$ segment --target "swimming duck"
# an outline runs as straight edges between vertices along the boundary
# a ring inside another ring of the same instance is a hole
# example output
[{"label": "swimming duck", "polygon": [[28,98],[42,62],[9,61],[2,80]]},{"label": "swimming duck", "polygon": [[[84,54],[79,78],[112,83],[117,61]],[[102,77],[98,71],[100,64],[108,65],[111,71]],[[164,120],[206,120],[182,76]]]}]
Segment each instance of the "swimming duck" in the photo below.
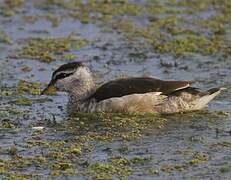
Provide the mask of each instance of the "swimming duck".
[{"label": "swimming duck", "polygon": [[191,86],[194,81],[167,81],[161,80],[151,77],[134,77],[118,79],[110,81],[102,85],[97,88],[89,68],[81,62],[71,62],[73,63],[68,63],[61,66],[53,72],[51,80],[47,87],[43,90],[41,94],[46,94],[51,87],[54,86],[60,91],[68,92],[69,99],[67,109],[70,113],[81,112],[89,113],[96,112],[116,112],[135,113],[139,112],[144,113],[150,113],[167,114],[191,111],[200,110],[206,107],[209,102],[221,92],[225,88],[214,88],[207,91],[202,91],[197,88]]}]

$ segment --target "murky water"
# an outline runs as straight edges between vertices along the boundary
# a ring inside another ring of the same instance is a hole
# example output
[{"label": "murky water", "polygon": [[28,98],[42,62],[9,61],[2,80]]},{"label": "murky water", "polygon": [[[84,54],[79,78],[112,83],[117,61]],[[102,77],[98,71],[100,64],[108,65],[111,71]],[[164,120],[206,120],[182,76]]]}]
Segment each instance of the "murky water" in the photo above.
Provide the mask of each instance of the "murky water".
[{"label": "murky water", "polygon": [[[7,1],[1,1],[0,24],[0,91],[0,178],[29,178],[34,177],[43,178],[52,177],[74,179],[108,178],[149,179],[157,178],[162,179],[229,179],[231,175],[231,135],[230,111],[231,63],[230,54],[221,54],[222,50],[231,48],[227,44],[219,52],[207,55],[197,51],[178,56],[173,53],[160,52],[153,48],[153,44],[146,41],[134,32],[134,28],[128,32],[113,27],[117,20],[121,21],[125,19],[135,22],[139,26],[147,26],[154,18],[167,16],[173,12],[163,10],[159,7],[159,14],[150,14],[144,10],[137,14],[129,12],[139,11],[128,5],[133,3],[138,7],[147,8],[149,3],[160,6],[169,7],[168,1],[131,1],[127,3],[123,1],[117,3],[127,5],[127,9],[123,10],[124,15],[119,12],[114,14],[111,20],[89,18],[87,24],[82,17],[69,16],[69,12],[78,12],[78,8],[63,7],[63,3],[79,1],[43,1],[39,3],[35,1],[21,1],[13,0],[12,4]],[[49,81],[53,70],[69,60],[60,58],[64,54],[71,54],[76,56],[74,60],[85,62],[95,74],[96,82],[100,83],[123,76],[139,76],[146,75],[153,76],[163,79],[188,80],[197,80],[196,86],[205,89],[224,85],[228,89],[210,103],[208,111],[176,115],[164,117],[119,115],[76,115],[76,117],[69,117],[66,113],[65,105],[67,101],[66,94],[60,93],[49,96],[40,96],[27,90],[19,93],[18,83],[22,80],[42,83],[41,88]],[[27,46],[27,38],[57,38],[70,36],[70,33],[89,42],[81,48],[70,48],[66,51],[53,55],[58,59],[48,63],[34,56],[29,58],[18,55],[22,48]],[[204,8],[211,5],[201,3],[198,13],[188,13],[187,9],[192,8],[191,5],[183,6],[179,5],[173,6],[174,16],[184,17],[188,21],[200,18],[204,19],[220,14],[211,8]],[[230,30],[231,26],[229,18],[224,27],[226,33],[222,35],[231,42]],[[211,38],[210,30],[214,30],[213,27],[197,29],[197,33],[205,31],[206,37]],[[196,30],[196,25],[188,22],[184,24],[177,24],[192,30]],[[101,7],[96,7],[106,15],[112,15]],[[137,39],[127,38],[133,32]],[[32,128],[42,126],[44,130],[36,130]],[[10,41],[6,39],[9,35]]]}]

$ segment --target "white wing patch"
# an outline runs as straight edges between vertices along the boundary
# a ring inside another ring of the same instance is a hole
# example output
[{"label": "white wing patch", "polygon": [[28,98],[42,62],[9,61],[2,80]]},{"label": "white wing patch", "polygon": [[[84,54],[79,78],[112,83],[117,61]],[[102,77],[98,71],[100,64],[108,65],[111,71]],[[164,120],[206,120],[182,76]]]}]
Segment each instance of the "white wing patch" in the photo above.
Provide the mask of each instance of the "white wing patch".
[{"label": "white wing patch", "polygon": [[187,85],[180,87],[176,89],[175,90],[175,91],[187,88],[187,87],[191,87],[190,86],[189,82]]}]

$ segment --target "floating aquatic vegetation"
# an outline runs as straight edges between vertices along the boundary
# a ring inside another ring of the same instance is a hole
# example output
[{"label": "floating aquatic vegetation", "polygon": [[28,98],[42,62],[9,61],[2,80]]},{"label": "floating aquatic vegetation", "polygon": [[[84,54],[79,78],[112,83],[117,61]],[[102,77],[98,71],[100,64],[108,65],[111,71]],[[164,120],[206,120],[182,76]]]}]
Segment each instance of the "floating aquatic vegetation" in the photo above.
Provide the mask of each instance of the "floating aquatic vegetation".
[{"label": "floating aquatic vegetation", "polygon": [[224,147],[230,148],[231,146],[231,141],[222,141],[224,142],[219,142],[215,144],[212,144],[211,147],[217,147],[226,148]]},{"label": "floating aquatic vegetation", "polygon": [[19,96],[15,101],[12,102],[17,105],[30,106],[33,104],[38,103],[44,103],[49,101],[50,100],[46,98],[40,99],[36,99],[28,98],[23,96]]},{"label": "floating aquatic vegetation", "polygon": [[[213,174],[221,177],[230,174],[230,167],[225,159],[229,151],[230,146],[228,130],[219,134],[219,139],[215,139],[216,135],[216,125],[220,129],[226,128],[229,112],[208,112],[204,114],[195,113],[181,115],[173,117],[156,117],[152,115],[96,114],[89,115],[79,114],[75,117],[66,119],[55,111],[60,104],[58,103],[50,107],[49,103],[40,106],[41,99],[35,99],[35,95],[39,94],[43,84],[38,85],[22,80],[16,89],[0,87],[1,105],[5,106],[0,109],[0,129],[7,135],[3,137],[8,144],[0,147],[1,157],[5,158],[0,160],[0,176],[7,179],[39,179],[73,177],[102,179],[129,178],[139,178],[143,176],[155,176],[176,178],[197,173],[199,178],[204,175],[201,171],[216,168]],[[100,29],[99,44],[104,40],[104,27],[109,34],[123,36],[124,40],[118,39],[110,45],[106,44],[102,49],[96,49],[105,53],[118,53],[123,48],[127,50],[129,59],[142,63],[149,58],[149,52],[155,54],[152,59],[165,58],[165,54],[170,55],[173,59],[177,56],[184,57],[184,62],[191,63],[186,54],[194,54],[201,58],[207,56],[214,65],[219,64],[213,56],[222,56],[219,60],[223,61],[231,55],[230,24],[230,0],[217,1],[211,0],[200,1],[172,0],[159,1],[107,0],[51,0],[33,1],[13,0],[0,3],[0,18],[4,31],[0,36],[2,62],[14,59],[4,57],[8,55],[8,51],[15,53],[15,48],[22,47],[17,53],[17,57],[22,59],[14,64],[24,72],[30,72],[30,68],[19,63],[25,59],[34,59],[44,62],[50,62],[54,60],[73,60],[79,56],[74,51],[89,44],[88,40],[71,37],[46,37],[51,34],[59,35],[60,29],[65,28],[66,19],[70,20],[75,23],[73,27],[85,27],[76,31],[82,33],[87,28],[96,27]],[[198,137],[203,137],[203,142],[188,142],[191,131],[199,133]],[[24,37],[28,33],[37,37],[13,41],[7,35],[17,39],[19,35]],[[178,144],[174,145],[176,141],[190,147],[174,153]],[[44,23],[44,20],[53,25],[45,30],[39,30],[40,23]],[[131,46],[116,48],[119,41],[124,41]],[[101,64],[105,62],[100,60],[103,55],[99,53],[94,60]],[[224,164],[220,165],[216,163],[217,157],[224,158]],[[53,119],[46,118],[46,113],[54,114]],[[173,68],[179,68],[181,64],[176,57],[178,67],[174,63]],[[113,65],[120,64],[113,59]],[[5,72],[1,74],[4,83]],[[91,46],[89,50],[94,50],[95,46]],[[207,144],[208,137],[212,142]],[[129,48],[133,48],[136,50],[131,52]],[[123,62],[129,62],[125,57]],[[42,130],[37,130],[41,127],[46,127]],[[8,26],[13,25],[12,31]],[[41,20],[35,24],[28,24]],[[169,143],[165,147],[163,142]],[[200,143],[199,150],[196,143]],[[6,45],[12,42],[13,46]],[[204,152],[200,152],[202,146]],[[168,66],[162,62],[162,65]],[[4,69],[4,65],[0,68]]]},{"label": "floating aquatic vegetation", "polygon": [[15,91],[11,88],[5,87],[4,88],[0,88],[0,96],[10,96],[14,95]]},{"label": "floating aquatic vegetation", "polygon": [[187,168],[186,165],[180,164],[173,164],[175,165],[170,164],[166,164],[161,167],[161,171],[168,173],[171,173],[175,171],[183,171]]},{"label": "floating aquatic vegetation", "polygon": [[0,30],[0,43],[12,44],[12,40],[4,31]]},{"label": "floating aquatic vegetation", "polygon": [[17,87],[16,92],[17,94],[21,94],[28,93],[32,95],[40,95],[41,91],[41,83],[36,82],[32,83],[34,82],[29,82],[24,80],[20,80]]},{"label": "floating aquatic vegetation", "polygon": [[62,58],[62,59],[69,60],[73,60],[77,58],[77,56],[75,54],[67,53],[63,55]]},{"label": "floating aquatic vegetation", "polygon": [[22,17],[25,22],[30,23],[35,23],[39,18],[39,16],[37,15],[25,15]]},{"label": "floating aquatic vegetation", "polygon": [[143,8],[137,4],[126,1],[101,1],[93,0],[84,2],[82,1],[77,1],[73,0],[67,1],[62,0],[60,1],[53,1],[47,0],[40,3],[37,3],[36,6],[43,9],[44,8],[50,8],[58,6],[59,8],[63,8],[64,10],[68,10],[69,12],[68,14],[72,17],[79,20],[83,23],[96,22],[107,22],[117,16],[122,16],[126,15],[133,16],[139,15],[143,10]]},{"label": "floating aquatic vegetation", "polygon": [[6,120],[2,120],[0,126],[2,128],[15,128],[15,125],[11,122],[9,121],[11,120],[4,119]]},{"label": "floating aquatic vegetation", "polygon": [[199,164],[205,162],[209,160],[209,155],[208,154],[196,152],[195,154],[194,152],[193,159],[189,161],[190,166],[191,165],[194,165]]},{"label": "floating aquatic vegetation", "polygon": [[17,99],[14,103],[18,105],[22,105],[29,106],[33,104],[32,100],[28,98],[24,97],[21,97]]},{"label": "floating aquatic vegetation", "polygon": [[[128,140],[140,138],[143,131],[147,129],[151,126],[156,128],[160,128],[160,129],[164,127],[167,121],[165,118],[163,118],[149,114],[112,114],[99,113],[93,114],[85,114],[77,113],[78,120],[72,119],[71,123],[79,123],[76,125],[71,125],[75,127],[74,131],[79,132],[90,132],[86,134],[81,138],[86,138],[90,140],[95,140],[110,141],[114,139],[120,138]],[[104,127],[104,131],[102,131],[102,127]],[[99,131],[95,131],[99,128]]]},{"label": "floating aquatic vegetation", "polygon": [[33,69],[29,66],[25,65],[21,67],[21,70],[24,72],[29,72]]},{"label": "floating aquatic vegetation", "polygon": [[66,170],[71,168],[71,164],[67,162],[57,162],[53,164],[52,167],[53,170]]},{"label": "floating aquatic vegetation", "polygon": [[1,2],[0,7],[0,14],[1,14],[6,17],[10,17],[14,15],[15,15],[15,11],[20,8],[20,7],[24,5],[25,1],[26,0],[3,0],[5,1]]},{"label": "floating aquatic vegetation", "polygon": [[[156,52],[162,54],[171,54],[177,56],[181,56],[190,53],[199,53],[203,55],[212,55],[218,53],[229,54],[229,42],[224,39],[217,39],[216,35],[226,35],[225,24],[231,15],[227,8],[229,4],[228,0],[225,0],[224,3],[218,3],[211,0],[207,0],[202,2],[197,0],[192,2],[184,1],[165,1],[160,3],[158,1],[141,4],[133,3],[126,1],[96,1],[94,0],[85,2],[72,0],[68,1],[60,0],[61,1],[46,0],[36,4],[36,7],[43,8],[51,8],[57,6],[65,11],[68,11],[68,16],[79,19],[83,23],[106,23],[115,28],[114,30],[122,32],[126,38],[128,37],[136,40],[143,37],[147,42],[152,44]],[[150,15],[149,22],[144,26],[139,26],[133,23],[133,19],[123,18],[124,15],[134,16],[138,17],[142,12],[146,12]],[[188,21],[188,15],[197,12],[210,12],[211,7],[214,7],[215,11],[207,18],[193,18]],[[58,26],[60,19],[58,14],[49,13],[43,16],[52,22],[53,26]],[[35,58],[49,62],[55,58],[46,51],[42,51],[41,58],[36,57],[36,55],[31,54]],[[34,58],[29,55],[34,50],[27,50],[28,58]],[[214,33],[214,37],[208,36],[208,32]],[[216,13],[224,14],[217,17]],[[123,23],[114,22],[114,20],[118,21],[122,21]],[[124,20],[128,19],[126,24]],[[182,35],[182,37],[177,37],[178,35]]]},{"label": "floating aquatic vegetation", "polygon": [[[70,50],[77,50],[87,45],[88,41],[85,39],[78,39],[70,37],[65,37],[63,38],[29,38],[25,40],[26,44],[26,46],[21,49],[16,56],[17,58],[36,59],[48,63],[57,59],[61,54],[62,58],[67,58],[68,60],[74,58],[73,54],[70,58],[70,53],[69,55]],[[65,56],[65,53],[69,54]]]},{"label": "floating aquatic vegetation", "polygon": [[51,13],[43,13],[45,14],[40,15],[42,14],[34,15],[30,15],[26,16],[28,15],[23,16],[23,20],[24,18],[25,22],[30,23],[32,23],[32,24],[41,19],[45,19],[51,22],[52,26],[53,28],[54,26],[54,28],[59,26],[61,22],[61,17],[55,14]]},{"label": "floating aquatic vegetation", "polygon": [[119,176],[120,178],[128,176],[132,173],[132,169],[127,164],[127,160],[121,159],[116,159],[118,160],[113,160],[110,162],[98,162],[94,164],[89,165],[88,169],[86,172],[86,174],[88,174],[94,177],[99,179],[99,178],[103,179],[107,177],[112,178],[113,178],[113,174],[115,176]]},{"label": "floating aquatic vegetation", "polygon": [[8,152],[9,154],[14,156],[17,155],[17,151],[18,151],[16,147],[17,146],[11,146],[8,150]]},{"label": "floating aquatic vegetation", "polygon": [[4,3],[11,8],[19,7],[23,5],[25,2],[25,0],[5,0]]},{"label": "floating aquatic vegetation", "polygon": [[59,16],[55,16],[54,14],[49,13],[45,15],[45,18],[51,22],[53,27],[58,27],[61,21],[60,17]]},{"label": "floating aquatic vegetation", "polygon": [[69,150],[70,152],[77,155],[81,155],[82,153],[82,146],[80,145],[74,145],[70,147]]},{"label": "floating aquatic vegetation", "polygon": [[[209,158],[208,154],[203,153],[199,152],[193,152],[192,155],[192,159],[188,161],[184,162],[180,164],[163,164],[160,169],[163,172],[167,173],[171,173],[175,171],[179,171],[178,172],[187,170],[192,166],[197,166],[199,164],[207,162],[209,159]],[[191,152],[190,153],[191,155]]]},{"label": "floating aquatic vegetation", "polygon": [[220,172],[223,173],[227,173],[231,172],[231,165],[229,163],[228,165],[224,165],[224,166],[220,168]]}]

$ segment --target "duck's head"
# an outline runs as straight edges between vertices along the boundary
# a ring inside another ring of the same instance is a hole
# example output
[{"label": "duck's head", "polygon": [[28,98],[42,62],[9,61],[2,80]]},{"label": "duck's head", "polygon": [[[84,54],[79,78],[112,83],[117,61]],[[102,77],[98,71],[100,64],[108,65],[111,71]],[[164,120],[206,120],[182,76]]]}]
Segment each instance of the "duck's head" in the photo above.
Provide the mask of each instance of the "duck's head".
[{"label": "duck's head", "polygon": [[52,77],[48,85],[41,93],[41,95],[46,94],[52,86],[53,87],[57,87],[55,88],[59,91],[63,91],[68,92],[75,88],[83,83],[87,82],[87,81],[91,80],[91,74],[89,68],[85,66],[82,62],[72,62],[60,66],[60,67],[53,72]]}]

